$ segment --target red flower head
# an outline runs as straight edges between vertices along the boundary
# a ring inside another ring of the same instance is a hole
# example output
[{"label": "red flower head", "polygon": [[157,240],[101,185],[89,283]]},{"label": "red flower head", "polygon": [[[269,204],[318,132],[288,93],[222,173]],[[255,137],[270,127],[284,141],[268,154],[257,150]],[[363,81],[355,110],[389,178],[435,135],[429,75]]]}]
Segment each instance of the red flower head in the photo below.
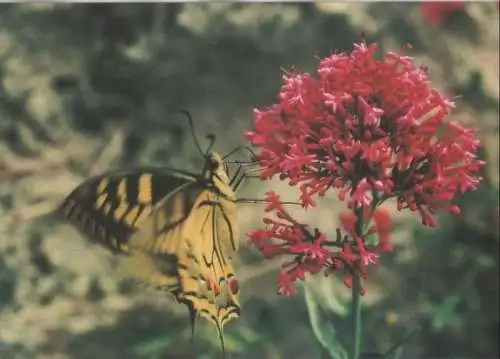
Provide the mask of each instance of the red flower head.
[{"label": "red flower head", "polygon": [[461,1],[451,1],[449,2],[422,2],[420,5],[420,10],[425,20],[430,23],[434,25],[439,25],[443,23],[455,12],[463,10],[465,4]]},{"label": "red flower head", "polygon": [[349,207],[372,206],[375,199],[396,197],[399,209],[408,208],[419,213],[425,225],[436,225],[434,214],[437,209],[445,209],[457,214],[459,210],[450,203],[456,193],[475,189],[480,178],[476,173],[482,162],[476,159],[477,142],[472,131],[455,122],[445,122],[445,117],[455,104],[430,86],[425,68],[415,66],[412,58],[387,52],[382,60],[376,57],[377,44],[356,44],[351,54],[335,53],[319,62],[316,77],[306,73],[294,73],[283,76],[283,84],[276,104],[265,109],[255,110],[254,129],[246,133],[246,137],[262,151],[255,157],[261,166],[261,177],[265,179],[278,174],[281,179],[288,179],[291,185],[299,185],[302,193],[300,200],[304,207],[315,205],[314,196],[322,196],[332,188],[339,189],[339,199],[346,200]]},{"label": "red flower head", "polygon": [[261,150],[255,159],[259,162],[263,180],[277,174],[282,179],[288,179],[290,185],[300,185],[301,195],[299,200],[304,207],[315,206],[315,197],[325,195],[330,189],[338,189],[340,200],[345,200],[350,209],[339,216],[346,236],[338,228],[336,238],[330,239],[317,229],[313,231],[293,218],[280,203],[279,196],[273,192],[268,193],[266,212],[274,212],[274,218],[264,218],[265,227],[249,233],[250,240],[266,257],[287,256],[291,259],[284,263],[278,284],[279,292],[286,295],[294,293],[293,281],[305,279],[305,273],[328,275],[334,271],[343,271],[345,286],[351,286],[353,276],[367,278],[369,265],[377,264],[380,253],[392,251],[391,238],[392,222],[388,213],[379,207],[384,200],[395,197],[400,210],[406,208],[419,213],[425,225],[436,225],[434,214],[437,209],[445,209],[457,214],[460,210],[450,203],[456,193],[475,189],[480,179],[477,173],[483,162],[476,159],[477,142],[473,131],[453,122],[445,122],[445,117],[454,104],[429,85],[425,68],[415,66],[412,58],[388,52],[383,59],[376,58],[377,45],[358,44],[350,54],[336,53],[320,61],[316,75],[296,73],[286,75],[276,104],[268,108],[255,111],[254,130],[246,133],[246,137]]},{"label": "red flower head", "polygon": [[250,242],[267,257],[285,256],[289,259],[282,264],[283,269],[278,280],[278,293],[285,295],[290,295],[296,292],[293,282],[298,279],[304,281],[306,273],[315,274],[322,272],[327,275],[335,270],[344,269],[345,275],[350,277],[353,272],[359,271],[360,273],[364,271],[364,265],[358,266],[360,262],[373,263],[377,256],[369,252],[362,260],[352,251],[351,244],[346,238],[342,238],[339,230],[335,241],[328,241],[325,235],[318,230],[311,231],[308,227],[295,220],[281,204],[279,195],[273,192],[268,192],[266,199],[270,204],[267,208],[267,212],[274,212],[275,218],[264,218],[265,228],[258,229],[248,233]]},{"label": "red flower head", "polygon": [[[363,243],[363,247],[368,248],[370,251],[378,253],[392,251],[392,246],[390,242],[393,224],[389,212],[383,208],[378,208],[372,211],[371,207],[365,206],[363,209],[363,223],[368,223],[373,222],[371,226],[369,226],[365,234],[368,235],[377,235],[378,239],[376,246],[369,246],[365,243]],[[347,233],[353,237],[357,236],[356,235],[355,225],[356,227],[357,218],[354,212],[350,210],[347,210],[340,213],[339,218],[344,229]]]}]

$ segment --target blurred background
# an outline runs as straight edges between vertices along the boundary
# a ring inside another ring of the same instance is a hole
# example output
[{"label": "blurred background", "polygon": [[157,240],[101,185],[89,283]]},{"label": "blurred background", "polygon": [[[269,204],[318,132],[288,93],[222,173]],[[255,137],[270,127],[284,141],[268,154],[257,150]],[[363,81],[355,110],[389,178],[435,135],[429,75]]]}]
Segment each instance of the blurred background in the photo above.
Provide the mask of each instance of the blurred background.
[{"label": "blurred background", "polygon": [[[242,132],[252,126],[252,109],[273,103],[281,82],[282,68],[295,67],[301,71],[313,71],[318,57],[329,55],[332,50],[351,51],[354,41],[377,41],[384,50],[404,50],[428,67],[434,87],[456,96],[457,107],[450,118],[479,128],[483,148],[480,154],[488,163],[480,189],[457,199],[463,210],[460,216],[442,215],[439,228],[424,231],[415,217],[395,213],[394,251],[372,273],[363,302],[365,350],[384,352],[418,326],[422,329],[407,343],[403,358],[498,359],[498,217],[499,16],[498,3],[467,3],[451,11],[421,8],[421,4],[374,3],[266,4],[205,3],[165,4],[0,4],[0,359],[148,359],[221,358],[220,346],[211,326],[198,319],[195,348],[191,347],[189,321],[185,307],[163,298],[161,294],[136,288],[121,279],[115,269],[116,259],[52,214],[57,205],[83,178],[114,168],[143,164],[165,165],[196,171],[202,162],[189,133],[186,119],[176,112],[184,108],[191,112],[199,139],[212,132],[218,136],[214,149],[223,153],[245,143]],[[311,329],[303,293],[287,299],[276,295],[276,276],[280,263],[263,259],[243,238],[237,268],[241,291],[242,317],[226,326],[228,358],[299,359],[326,358]],[[345,334],[348,291],[338,278],[313,278],[307,282],[321,307],[330,313],[337,333]],[[302,214],[323,230],[334,232],[339,204],[333,195],[318,211]],[[251,205],[240,207],[241,226],[246,231],[260,224],[262,210]],[[248,183],[242,191],[244,197],[259,198],[272,184]],[[294,192],[281,186],[279,191],[292,199]]]}]

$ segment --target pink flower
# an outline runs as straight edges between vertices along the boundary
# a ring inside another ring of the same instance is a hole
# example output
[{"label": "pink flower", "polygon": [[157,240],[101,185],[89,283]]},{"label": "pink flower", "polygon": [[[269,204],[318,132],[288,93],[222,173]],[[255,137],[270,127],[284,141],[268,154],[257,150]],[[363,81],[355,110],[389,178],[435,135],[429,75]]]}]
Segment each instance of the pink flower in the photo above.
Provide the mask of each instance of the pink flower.
[{"label": "pink flower", "polygon": [[374,192],[387,198],[396,197],[400,209],[408,208],[419,213],[425,225],[436,225],[434,212],[441,208],[457,214],[458,210],[451,202],[456,193],[475,189],[481,178],[476,174],[483,163],[475,158],[478,144],[474,131],[454,122],[445,122],[445,118],[455,104],[430,86],[425,69],[414,65],[412,58],[387,52],[382,60],[376,57],[377,45],[361,43],[355,46],[351,54],[335,53],[319,62],[316,76],[298,73],[285,75],[277,103],[265,109],[255,110],[254,129],[246,133],[246,137],[261,150],[255,159],[261,164],[261,178],[266,179],[278,174],[281,179],[288,179],[290,186],[300,185],[301,194],[300,201],[304,207],[315,206],[315,195],[323,196],[331,189],[339,190],[339,200],[345,200],[350,207],[372,204]]},{"label": "pink flower", "polygon": [[[278,283],[279,292],[286,295],[294,294],[293,281],[304,280],[306,274],[342,272],[346,286],[351,286],[353,276],[367,278],[370,266],[377,265],[381,253],[392,251],[391,241],[392,223],[390,215],[379,206],[390,197],[396,199],[398,210],[408,209],[419,213],[424,225],[436,226],[436,210],[445,210],[456,214],[461,210],[452,203],[456,193],[475,190],[480,180],[479,169],[484,163],[475,157],[479,143],[474,131],[454,122],[444,120],[455,104],[429,85],[426,68],[415,66],[412,58],[387,51],[382,59],[376,56],[377,44],[356,44],[351,54],[335,53],[319,61],[316,75],[294,72],[283,77],[283,84],[276,103],[268,108],[255,110],[254,129],[246,133],[246,138],[261,151],[255,157],[261,168],[261,179],[267,179],[277,175],[292,186],[299,186],[301,193],[299,200],[303,207],[315,207],[317,196],[324,196],[333,189],[338,190],[338,198],[346,203],[349,210],[339,214],[344,233],[338,228],[335,238],[329,238],[318,229],[312,230],[292,217],[281,203],[279,195],[273,192],[266,193],[268,216],[263,219],[264,227],[248,233],[251,243],[267,257],[285,257]],[[379,237],[377,241],[371,241],[373,236]]]},{"label": "pink flower", "polygon": [[[380,209],[371,214],[370,210],[365,211],[364,220],[368,222],[373,219],[374,224],[365,233],[357,234],[355,228],[356,218],[351,210],[341,214],[341,221],[345,230],[348,235],[343,237],[339,228],[335,239],[329,241],[326,236],[318,230],[311,231],[304,225],[295,220],[281,204],[279,196],[273,192],[269,192],[267,201],[272,201],[268,206],[274,214],[274,218],[266,217],[263,220],[265,227],[251,231],[248,235],[250,242],[268,258],[281,256],[285,258],[282,266],[283,270],[278,279],[278,292],[285,295],[291,295],[296,291],[292,283],[297,280],[305,280],[305,273],[314,274],[322,272],[327,276],[340,269],[344,276],[350,278],[354,275],[367,276],[367,267],[378,264],[379,253],[392,249],[389,241],[392,224],[386,211]],[[367,235],[376,233],[379,235],[379,243],[374,245],[366,243],[365,239]]]},{"label": "pink flower", "polygon": [[282,273],[279,275],[278,282],[278,293],[285,296],[289,296],[296,293],[297,291],[293,284],[293,280],[292,279],[288,273]]},{"label": "pink flower", "polygon": [[439,25],[443,23],[455,12],[463,10],[465,5],[462,1],[451,1],[449,2],[424,2],[420,3],[420,10],[425,20],[429,23],[435,25]]},{"label": "pink flower", "polygon": [[373,214],[374,226],[375,230],[373,231],[378,235],[379,243],[376,249],[380,252],[392,252],[392,246],[390,242],[392,231],[393,224],[391,218],[389,214],[386,210],[382,208],[378,208]]},{"label": "pink flower", "polygon": [[[373,222],[373,224],[369,227],[364,235],[372,235],[376,234],[378,236],[379,244],[378,250],[383,249],[382,251],[391,251],[392,249],[390,242],[393,223],[387,210],[379,207],[372,211],[370,206],[365,206],[363,210],[363,223],[368,223]],[[357,236],[355,228],[357,220],[355,213],[351,210],[345,210],[338,215],[343,228],[347,233],[353,237]]]}]

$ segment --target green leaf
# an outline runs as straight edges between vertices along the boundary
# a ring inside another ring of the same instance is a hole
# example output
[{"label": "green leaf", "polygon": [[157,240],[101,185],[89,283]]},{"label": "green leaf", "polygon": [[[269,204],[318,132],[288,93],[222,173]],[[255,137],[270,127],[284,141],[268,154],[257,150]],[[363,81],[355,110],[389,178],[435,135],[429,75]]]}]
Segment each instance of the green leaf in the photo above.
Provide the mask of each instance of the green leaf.
[{"label": "green leaf", "polygon": [[494,267],[495,263],[495,261],[492,255],[482,254],[484,253],[478,253],[475,258],[477,266],[482,269],[484,269]]},{"label": "green leaf", "polygon": [[435,312],[431,322],[431,327],[434,332],[441,332],[446,326],[450,319],[454,314],[457,306],[461,300],[461,296],[457,294],[454,294],[445,299]]},{"label": "green leaf", "polygon": [[307,287],[311,292],[316,301],[320,303],[322,307],[329,313],[331,313],[337,317],[348,317],[350,310],[350,303],[351,299],[350,292],[345,290],[339,290],[339,288],[345,288],[343,283],[336,278],[332,277],[312,277],[311,275],[303,285]]},{"label": "green leaf", "polygon": [[321,345],[325,348],[332,359],[346,359],[346,353],[342,345],[338,339],[336,331],[332,322],[327,320],[333,316],[322,308],[316,300],[310,288],[305,285],[305,299],[311,325],[314,335]]}]

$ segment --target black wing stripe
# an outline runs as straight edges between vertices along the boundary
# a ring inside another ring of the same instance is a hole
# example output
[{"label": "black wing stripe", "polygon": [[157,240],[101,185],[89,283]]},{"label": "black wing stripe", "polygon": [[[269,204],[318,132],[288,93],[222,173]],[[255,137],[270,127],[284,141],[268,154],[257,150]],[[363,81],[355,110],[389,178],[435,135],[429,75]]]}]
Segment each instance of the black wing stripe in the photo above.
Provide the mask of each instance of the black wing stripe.
[{"label": "black wing stripe", "polygon": [[[177,173],[169,171],[143,171],[139,170],[136,172],[108,174],[91,178],[75,189],[65,200],[62,205],[65,217],[69,220],[80,230],[113,251],[121,251],[121,246],[127,241],[129,236],[163,198],[176,189],[190,182],[194,183],[195,178],[186,173]],[[173,213],[179,208],[168,208]],[[186,205],[187,198],[181,205]],[[178,223],[179,218],[174,222]]]},{"label": "black wing stripe", "polygon": [[[123,177],[109,178],[104,177],[90,183],[87,192],[88,194],[95,193],[96,195],[105,193],[109,201],[114,202],[121,199],[132,205],[150,203],[156,203],[168,194],[172,190],[186,183],[186,178],[169,175],[152,173],[141,173],[133,173]],[[121,186],[125,187],[124,190]]]}]

